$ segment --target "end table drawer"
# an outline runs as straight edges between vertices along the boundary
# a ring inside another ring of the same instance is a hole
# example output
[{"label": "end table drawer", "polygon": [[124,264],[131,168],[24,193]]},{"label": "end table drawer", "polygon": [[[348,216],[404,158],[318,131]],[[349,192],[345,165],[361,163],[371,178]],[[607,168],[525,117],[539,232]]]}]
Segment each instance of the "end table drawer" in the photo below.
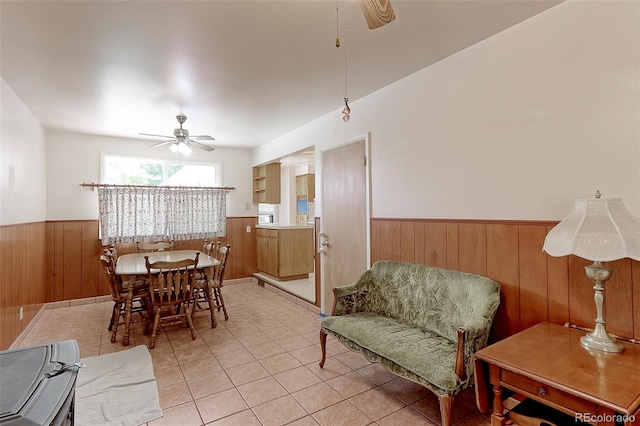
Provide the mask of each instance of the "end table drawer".
[{"label": "end table drawer", "polygon": [[501,380],[505,387],[507,387],[517,392],[521,391],[528,396],[543,402],[556,405],[567,409],[572,410],[576,413],[597,413],[597,408],[596,404],[591,403],[562,391],[537,381],[503,369],[501,371]]}]

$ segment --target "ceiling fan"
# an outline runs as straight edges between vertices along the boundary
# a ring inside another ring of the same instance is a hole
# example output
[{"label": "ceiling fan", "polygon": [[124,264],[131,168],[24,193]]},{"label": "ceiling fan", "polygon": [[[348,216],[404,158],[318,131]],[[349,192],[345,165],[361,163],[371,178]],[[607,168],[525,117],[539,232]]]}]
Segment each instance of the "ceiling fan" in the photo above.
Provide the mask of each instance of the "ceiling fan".
[{"label": "ceiling fan", "polygon": [[169,148],[174,152],[179,152],[184,155],[189,155],[191,151],[190,144],[206,151],[213,151],[215,148],[209,146],[201,143],[195,140],[208,140],[212,141],[216,139],[208,135],[204,135],[190,136],[188,129],[183,129],[182,125],[187,119],[186,115],[181,113],[176,116],[176,118],[180,125],[180,128],[174,129],[173,136],[160,135],[140,133],[140,135],[156,137],[168,138],[170,139],[150,146],[152,147],[157,147],[169,145]]},{"label": "ceiling fan", "polygon": [[390,0],[358,0],[364,14],[369,29],[375,29],[385,25],[395,20],[395,16]]}]

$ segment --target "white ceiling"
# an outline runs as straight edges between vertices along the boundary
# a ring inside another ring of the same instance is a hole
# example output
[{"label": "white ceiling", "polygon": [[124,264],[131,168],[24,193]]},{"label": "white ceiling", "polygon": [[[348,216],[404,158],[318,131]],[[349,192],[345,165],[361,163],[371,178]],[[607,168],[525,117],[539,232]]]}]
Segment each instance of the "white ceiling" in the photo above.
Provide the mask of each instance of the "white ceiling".
[{"label": "white ceiling", "polygon": [[1,33],[0,68],[2,77],[45,127],[92,134],[137,138],[139,132],[170,135],[178,124],[174,116],[182,111],[189,117],[184,126],[193,134],[209,134],[216,138],[212,146],[255,147],[334,110],[337,120],[341,120],[345,82],[345,47],[347,51],[348,94],[351,102],[507,28],[558,3],[544,0],[455,0],[421,1],[391,0],[397,20],[381,28],[369,31],[356,1],[340,1],[340,34],[343,47],[336,49],[336,1],[31,1],[1,1],[0,5]]}]

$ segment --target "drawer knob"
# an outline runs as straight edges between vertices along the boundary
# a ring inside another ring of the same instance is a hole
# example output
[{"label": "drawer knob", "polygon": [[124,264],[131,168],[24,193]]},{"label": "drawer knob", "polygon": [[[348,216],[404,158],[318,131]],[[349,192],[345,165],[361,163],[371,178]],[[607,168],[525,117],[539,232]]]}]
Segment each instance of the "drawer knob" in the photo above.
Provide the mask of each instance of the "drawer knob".
[{"label": "drawer knob", "polygon": [[547,390],[545,388],[541,387],[538,389],[538,393],[542,396],[545,396],[547,394]]}]

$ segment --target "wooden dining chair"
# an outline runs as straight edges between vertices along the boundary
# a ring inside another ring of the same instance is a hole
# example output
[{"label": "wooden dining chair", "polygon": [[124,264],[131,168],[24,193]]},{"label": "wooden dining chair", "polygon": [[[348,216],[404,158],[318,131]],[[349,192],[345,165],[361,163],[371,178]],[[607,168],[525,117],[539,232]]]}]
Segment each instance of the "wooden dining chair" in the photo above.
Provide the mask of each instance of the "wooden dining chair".
[{"label": "wooden dining chair", "polygon": [[205,274],[199,279],[193,280],[194,291],[192,303],[192,318],[196,311],[202,308],[200,306],[201,303],[209,309],[211,320],[211,327],[214,328],[217,326],[215,311],[219,311],[222,309],[225,319],[228,320],[228,315],[222,294],[222,289],[227,260],[230,252],[230,243],[222,247],[219,242],[214,245],[215,249],[210,255],[215,257],[219,260],[220,264],[215,267],[213,272],[213,276],[210,277]]},{"label": "wooden dining chair", "polygon": [[111,296],[114,304],[108,330],[112,331],[111,342],[115,342],[117,338],[117,330],[120,323],[120,318],[126,318],[126,305],[128,294],[129,286],[133,285],[131,316],[135,313],[139,313],[140,317],[138,320],[131,319],[131,323],[145,320],[145,314],[147,311],[146,301],[148,293],[148,287],[145,279],[132,281],[125,280],[120,276],[115,274],[115,270],[117,259],[117,254],[115,250],[105,249],[100,257],[101,262],[108,279]]},{"label": "wooden dining chair", "polygon": [[[204,240],[202,252],[209,256],[214,256],[217,245],[219,248],[220,242],[213,242],[206,240]],[[203,269],[195,271],[193,279],[195,283],[195,281],[206,279],[207,275],[207,271]]]},{"label": "wooden dining chair", "polygon": [[214,293],[214,298],[216,303],[216,307],[219,312],[222,309],[225,319],[228,320],[228,315],[222,294],[222,290],[224,278],[227,262],[229,258],[231,247],[230,243],[225,246],[219,247],[217,253],[217,257],[221,264],[216,269],[212,286]]},{"label": "wooden dining chair", "polygon": [[193,273],[198,264],[199,251],[193,259],[186,259],[174,262],[160,261],[150,263],[149,257],[145,255],[145,263],[148,275],[149,288],[147,304],[148,308],[146,331],[151,333],[150,349],[154,349],[158,327],[186,322],[191,332],[192,339],[196,339],[195,329],[193,325],[190,304],[192,297],[192,287]]},{"label": "wooden dining chair", "polygon": [[162,251],[169,251],[173,249],[174,241],[165,242],[167,241],[159,241],[157,242],[137,242],[137,248],[139,253],[155,252]]}]

